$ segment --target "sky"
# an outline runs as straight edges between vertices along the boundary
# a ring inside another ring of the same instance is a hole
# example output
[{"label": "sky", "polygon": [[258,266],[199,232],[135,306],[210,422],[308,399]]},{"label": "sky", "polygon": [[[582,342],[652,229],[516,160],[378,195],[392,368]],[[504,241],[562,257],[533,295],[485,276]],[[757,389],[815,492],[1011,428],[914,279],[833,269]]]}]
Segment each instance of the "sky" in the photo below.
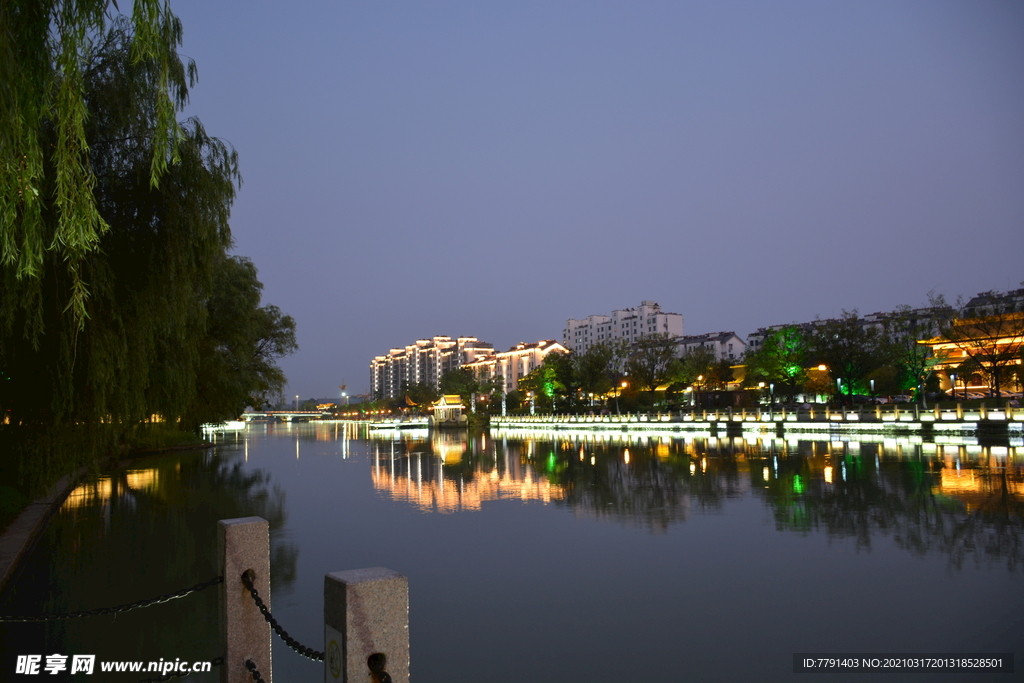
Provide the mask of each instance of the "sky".
[{"label": "sky", "polygon": [[185,115],[198,117],[209,132],[237,148],[244,180],[231,216],[236,253],[253,259],[265,288],[264,299],[295,318],[300,351],[280,362],[290,381],[285,396],[329,397],[367,392],[371,358],[428,336],[475,336],[503,350],[521,341],[559,339],[566,320],[655,301],[683,317],[686,335],[733,329],[742,337],[762,326],[927,304],[930,291],[950,298],[1022,286],[1024,245],[1024,3],[1003,1],[697,2],[475,2],[171,0],[185,30],[181,54],[197,61],[199,77]]}]

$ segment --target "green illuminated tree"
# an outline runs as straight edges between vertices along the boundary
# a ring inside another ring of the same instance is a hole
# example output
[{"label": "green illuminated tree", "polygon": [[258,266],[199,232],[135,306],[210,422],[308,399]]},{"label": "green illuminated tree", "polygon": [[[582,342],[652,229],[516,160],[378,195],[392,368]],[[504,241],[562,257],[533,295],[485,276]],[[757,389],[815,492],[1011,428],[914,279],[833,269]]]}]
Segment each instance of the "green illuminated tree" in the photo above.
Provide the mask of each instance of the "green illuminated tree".
[{"label": "green illuminated tree", "polygon": [[849,396],[865,390],[865,381],[869,373],[884,364],[881,336],[873,326],[864,325],[856,310],[849,312],[844,310],[840,318],[824,321],[815,328],[810,341],[810,352],[813,364],[823,364],[827,366],[832,379],[836,384],[836,394]]},{"label": "green illuminated tree", "polygon": [[808,341],[802,329],[794,325],[789,325],[771,330],[757,349],[749,350],[745,357],[747,369],[746,380],[748,386],[755,386],[760,382],[775,385],[774,395],[792,397],[798,392],[807,380],[806,366],[808,362]]},{"label": "green illuminated tree", "polygon": [[[952,307],[948,306],[942,298],[931,296],[932,305],[924,318],[908,306],[900,306],[883,320],[884,331],[880,340],[880,350],[885,359],[886,366],[871,373],[876,381],[876,390],[885,393],[901,393],[911,390],[921,390],[934,365],[930,348],[918,342],[930,337],[942,329],[947,329],[953,314]],[[881,385],[888,385],[884,391]]]},{"label": "green illuminated tree", "polygon": [[532,394],[537,408],[543,411],[553,410],[556,404],[557,396],[565,396],[565,388],[558,379],[558,373],[554,363],[548,363],[548,357],[544,362],[518,381],[519,392],[528,396]]}]

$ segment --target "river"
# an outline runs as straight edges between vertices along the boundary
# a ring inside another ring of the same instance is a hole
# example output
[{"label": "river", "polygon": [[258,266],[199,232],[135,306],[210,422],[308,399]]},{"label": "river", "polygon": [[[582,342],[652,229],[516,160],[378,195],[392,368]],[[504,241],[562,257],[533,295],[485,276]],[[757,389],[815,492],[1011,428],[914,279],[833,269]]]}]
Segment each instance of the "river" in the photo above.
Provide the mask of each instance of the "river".
[{"label": "river", "polygon": [[[410,579],[411,677],[419,683],[585,681],[790,681],[795,653],[1013,653],[1024,668],[1024,455],[1019,448],[923,444],[761,440],[513,432],[475,435],[417,432],[369,435],[347,424],[251,424],[244,432],[219,434],[217,449],[146,457],[76,490],[55,516],[19,579],[0,604],[2,614],[58,612],[121,604],[178,590],[215,576],[216,520],[257,514],[271,521],[273,613],[297,640],[322,650],[322,594],[324,573],[373,566],[389,567]],[[216,588],[125,614],[32,625],[0,625],[1,680],[31,680],[12,675],[17,654],[96,654],[99,660],[209,660],[219,655]],[[322,680],[322,666],[300,658],[274,638],[274,671],[277,682]],[[885,681],[977,681],[977,674],[884,674]],[[864,681],[860,674],[832,673],[828,682]],[[138,680],[129,674],[110,674],[111,680]],[[218,681],[216,673],[186,680]]]}]

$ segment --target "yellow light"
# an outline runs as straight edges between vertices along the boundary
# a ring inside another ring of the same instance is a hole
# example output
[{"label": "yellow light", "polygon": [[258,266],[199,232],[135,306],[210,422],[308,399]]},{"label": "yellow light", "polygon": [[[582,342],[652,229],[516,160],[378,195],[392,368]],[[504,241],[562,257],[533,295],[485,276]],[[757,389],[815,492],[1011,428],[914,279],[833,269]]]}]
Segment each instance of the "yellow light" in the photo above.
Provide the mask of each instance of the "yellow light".
[{"label": "yellow light", "polygon": [[833,468],[830,466],[825,466],[824,469],[824,479],[826,483],[831,484],[833,483]]},{"label": "yellow light", "polygon": [[592,456],[591,459],[591,465],[595,465],[596,463],[596,457]]},{"label": "yellow light", "polygon": [[818,370],[821,371],[826,371],[827,369],[826,365],[822,364],[821,363],[818,367]]},{"label": "yellow light", "polygon": [[630,460],[630,454],[628,449],[624,449],[624,461],[627,465],[628,464]]}]

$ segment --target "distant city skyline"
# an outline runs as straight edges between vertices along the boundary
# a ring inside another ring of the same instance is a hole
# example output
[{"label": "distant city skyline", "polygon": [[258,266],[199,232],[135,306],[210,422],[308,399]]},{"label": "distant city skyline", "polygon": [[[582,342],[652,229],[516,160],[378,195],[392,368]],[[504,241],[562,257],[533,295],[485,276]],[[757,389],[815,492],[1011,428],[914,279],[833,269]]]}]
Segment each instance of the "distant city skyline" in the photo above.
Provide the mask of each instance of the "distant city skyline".
[{"label": "distant city skyline", "polygon": [[296,318],[300,351],[280,363],[290,379],[285,396],[334,396],[343,382],[356,394],[368,389],[367,361],[393,344],[439,334],[476,336],[502,350],[522,341],[560,338],[565,321],[653,300],[684,317],[686,334],[734,329],[741,337],[768,325],[836,316],[844,309],[865,313],[926,304],[930,290],[949,298],[1016,288],[1024,277],[1024,123],[1024,4],[997,2],[790,2],[513,3],[315,2],[296,8],[230,1],[171,0],[184,28],[183,54],[196,60],[200,76],[187,111],[239,151],[243,183],[231,219],[238,253],[252,258],[265,285],[264,299]]}]

